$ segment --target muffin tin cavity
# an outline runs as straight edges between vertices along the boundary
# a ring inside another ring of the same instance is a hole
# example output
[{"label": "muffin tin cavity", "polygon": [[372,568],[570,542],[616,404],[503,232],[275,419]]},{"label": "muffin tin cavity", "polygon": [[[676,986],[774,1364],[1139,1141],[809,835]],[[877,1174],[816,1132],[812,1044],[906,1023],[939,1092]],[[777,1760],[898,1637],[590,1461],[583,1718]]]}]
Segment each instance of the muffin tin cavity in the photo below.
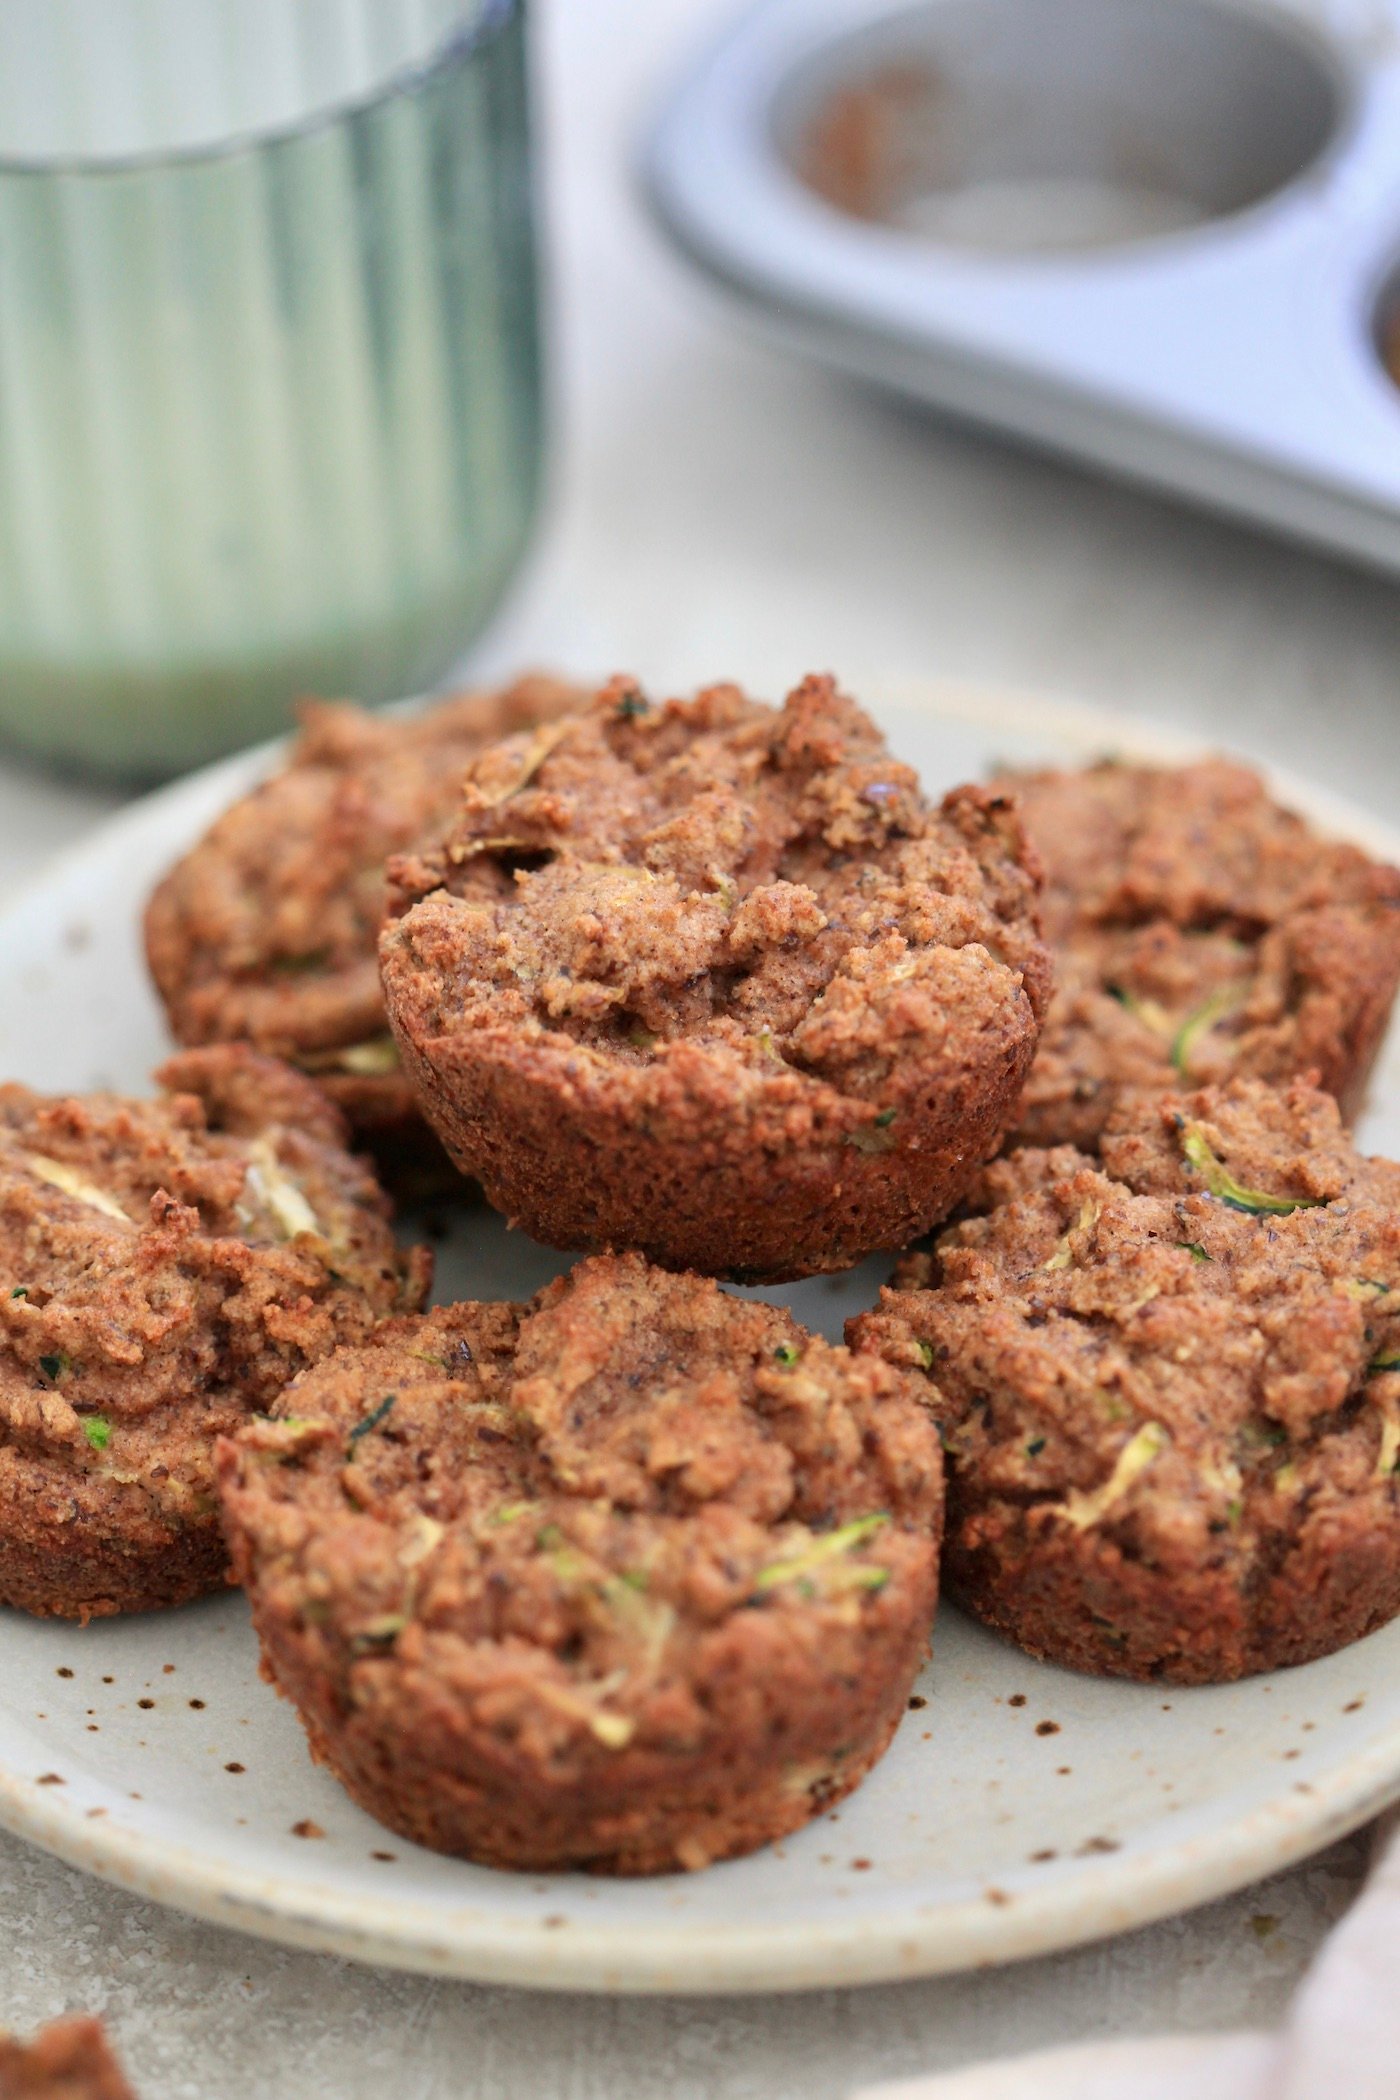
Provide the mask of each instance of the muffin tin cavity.
[{"label": "muffin tin cavity", "polygon": [[1396,259],[1387,273],[1375,303],[1373,318],[1373,339],[1375,351],[1385,375],[1395,387],[1400,388],[1400,259]]},{"label": "muffin tin cavity", "polygon": [[642,165],[651,204],[674,241],[775,342],[998,431],[1382,567],[1400,572],[1400,449],[1396,445],[1396,196],[1400,194],[1400,46],[1393,7],[1315,0],[790,0],[756,0],[692,67],[658,115]]},{"label": "muffin tin cavity", "polygon": [[1342,76],[1323,47],[1288,19],[1207,0],[943,0],[869,23],[823,48],[785,82],[773,108],[778,150],[803,183],[841,211],[943,245],[1005,252],[1066,251],[1113,246],[1189,229],[1260,204],[1316,164],[1337,133],[1347,105]]}]

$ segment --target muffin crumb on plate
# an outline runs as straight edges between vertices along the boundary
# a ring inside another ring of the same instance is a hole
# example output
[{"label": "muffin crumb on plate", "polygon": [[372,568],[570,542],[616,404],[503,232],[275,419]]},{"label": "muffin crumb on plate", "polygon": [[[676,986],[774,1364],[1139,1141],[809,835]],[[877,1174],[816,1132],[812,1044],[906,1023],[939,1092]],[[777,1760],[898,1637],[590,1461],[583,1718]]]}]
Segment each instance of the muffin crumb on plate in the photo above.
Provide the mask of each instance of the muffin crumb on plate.
[{"label": "muffin crumb on plate", "polygon": [[27,2044],[0,2032],[0,2100],[134,2100],[134,2096],[113,2055],[100,2019],[77,2016],[51,2022]]}]

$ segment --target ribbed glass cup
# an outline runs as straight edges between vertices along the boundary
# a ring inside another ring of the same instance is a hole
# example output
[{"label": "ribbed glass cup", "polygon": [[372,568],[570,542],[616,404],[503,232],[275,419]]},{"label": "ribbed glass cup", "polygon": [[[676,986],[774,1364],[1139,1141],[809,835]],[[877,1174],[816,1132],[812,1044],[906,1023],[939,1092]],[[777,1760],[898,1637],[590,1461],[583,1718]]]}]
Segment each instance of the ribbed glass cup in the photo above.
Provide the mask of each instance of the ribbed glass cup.
[{"label": "ribbed glass cup", "polygon": [[521,555],[536,500],[540,442],[536,290],[522,0],[5,0],[0,10],[0,734],[13,743],[102,772],[151,777],[172,772],[284,726],[294,697],[314,690],[378,700],[433,683],[482,623]]}]

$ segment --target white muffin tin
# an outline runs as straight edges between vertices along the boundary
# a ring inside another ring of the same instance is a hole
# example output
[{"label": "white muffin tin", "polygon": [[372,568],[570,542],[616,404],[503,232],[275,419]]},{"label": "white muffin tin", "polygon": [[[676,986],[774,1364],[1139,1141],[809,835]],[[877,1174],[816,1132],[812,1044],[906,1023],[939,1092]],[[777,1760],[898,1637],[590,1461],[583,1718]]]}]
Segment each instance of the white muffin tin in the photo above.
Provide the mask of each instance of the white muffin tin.
[{"label": "white muffin tin", "polygon": [[[1377,345],[1400,252],[1400,0],[919,0],[760,0],[707,53],[674,93],[647,143],[643,176],[656,211],[678,244],[780,338],[842,367],[1015,435],[1391,569],[1400,569],[1400,388],[1385,372]],[[876,208],[850,184],[874,151],[891,168]],[[827,140],[825,196],[804,176],[821,123]]]}]

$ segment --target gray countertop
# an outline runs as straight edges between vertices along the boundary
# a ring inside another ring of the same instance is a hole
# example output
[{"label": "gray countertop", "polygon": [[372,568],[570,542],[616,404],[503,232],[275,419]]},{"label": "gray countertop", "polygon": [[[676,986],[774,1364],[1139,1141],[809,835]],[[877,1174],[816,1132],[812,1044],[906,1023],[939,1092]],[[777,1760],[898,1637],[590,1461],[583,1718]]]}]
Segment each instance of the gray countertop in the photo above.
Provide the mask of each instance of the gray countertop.
[{"label": "gray countertop", "polygon": [[[950,676],[1103,701],[1273,759],[1391,816],[1400,802],[1400,589],[972,436],[754,347],[657,242],[629,189],[625,158],[649,97],[713,19],[716,0],[547,0],[538,22],[552,229],[557,381],[555,476],[549,516],[525,578],[471,668],[489,672],[537,661],[588,672],[633,668],[655,686],[737,675],[772,693],[808,668],[832,667],[851,679]],[[802,1998],[703,2002],[550,1999],[393,1975],[253,1943],[160,1911],[0,1838],[0,2021],[25,2028],[70,2006],[107,2011],[145,2100],[588,2100],[835,2098],[860,2082],[1083,2036],[1267,2022],[1357,1885],[1366,1849],[1358,1837],[1259,1889],[1105,1945],[1001,1972]],[[116,797],[0,762],[0,884],[19,880],[99,818]]]}]

